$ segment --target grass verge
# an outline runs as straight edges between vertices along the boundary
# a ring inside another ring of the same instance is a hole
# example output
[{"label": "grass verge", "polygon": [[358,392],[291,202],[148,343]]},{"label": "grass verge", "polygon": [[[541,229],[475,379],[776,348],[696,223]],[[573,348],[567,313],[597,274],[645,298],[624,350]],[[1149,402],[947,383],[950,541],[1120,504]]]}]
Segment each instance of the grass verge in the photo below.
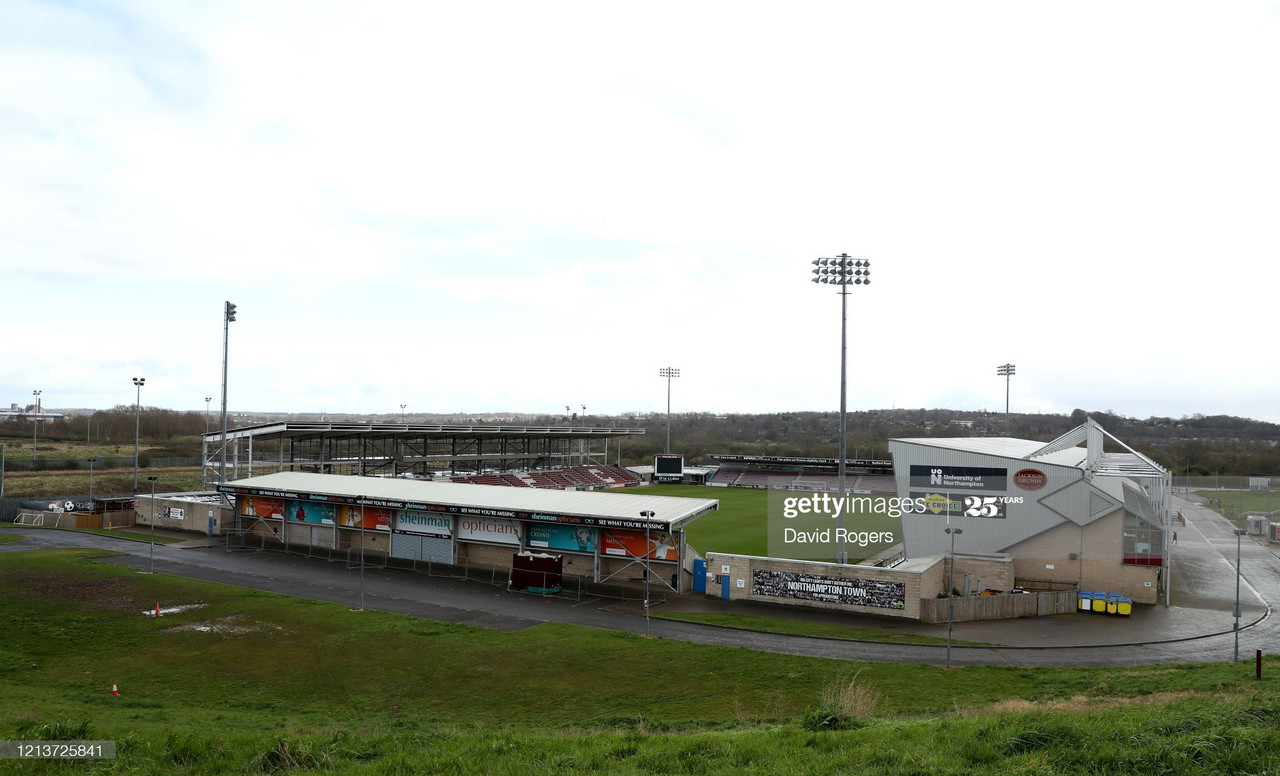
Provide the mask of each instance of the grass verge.
[{"label": "grass verge", "polygon": [[[833,661],[678,642],[553,623],[507,633],[347,607],[94,563],[95,550],[19,550],[0,553],[0,739],[107,739],[117,742],[118,759],[74,764],[82,773],[561,773],[1099,773],[1270,772],[1280,764],[1278,660],[1266,659],[1266,679],[1253,681],[1250,666],[1217,664],[1111,669],[942,668]],[[68,762],[22,762],[23,773],[66,773]],[[159,618],[144,614],[156,604],[193,607]]]}]

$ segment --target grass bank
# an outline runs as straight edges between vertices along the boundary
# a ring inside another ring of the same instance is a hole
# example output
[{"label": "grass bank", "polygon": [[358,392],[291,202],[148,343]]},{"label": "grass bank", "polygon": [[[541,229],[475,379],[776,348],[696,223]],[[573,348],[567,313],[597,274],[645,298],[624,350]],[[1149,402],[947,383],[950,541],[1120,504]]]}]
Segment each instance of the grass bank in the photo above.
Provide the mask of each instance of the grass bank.
[{"label": "grass bank", "polygon": [[[85,550],[10,550],[0,554],[0,739],[110,739],[118,744],[117,760],[79,763],[74,770],[87,773],[511,773],[756,773],[1263,772],[1277,767],[1277,660],[1268,657],[1263,681],[1252,680],[1251,666],[1213,664],[1117,669],[1035,669],[864,664],[762,653],[551,624],[506,633],[346,607],[93,563]],[[25,773],[65,773],[67,763],[22,763]],[[189,608],[158,618],[147,615],[156,605]]]}]

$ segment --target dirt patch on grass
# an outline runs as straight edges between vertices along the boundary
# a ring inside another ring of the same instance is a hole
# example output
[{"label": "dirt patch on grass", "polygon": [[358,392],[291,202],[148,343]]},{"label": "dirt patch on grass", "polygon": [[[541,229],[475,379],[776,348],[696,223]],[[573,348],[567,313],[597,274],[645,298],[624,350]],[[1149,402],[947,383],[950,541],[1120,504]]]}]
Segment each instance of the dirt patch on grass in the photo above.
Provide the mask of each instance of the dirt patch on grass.
[{"label": "dirt patch on grass", "polygon": [[0,584],[16,587],[15,594],[41,597],[47,599],[83,602],[97,608],[116,610],[137,609],[141,601],[130,593],[131,580],[117,577],[104,578],[40,570],[7,570],[0,573]]},{"label": "dirt patch on grass", "polygon": [[162,632],[175,632],[190,631],[239,635],[251,633],[270,628],[282,630],[278,625],[268,625],[250,620],[245,614],[234,614],[221,617],[202,620],[183,624],[163,629]]},{"label": "dirt patch on grass", "polygon": [[1181,699],[1198,696],[1206,696],[1211,694],[1189,691],[1177,691],[1175,692],[1164,692],[1132,697],[1107,696],[1103,697],[1078,695],[1071,698],[1041,702],[1013,699],[995,703],[987,710],[975,710],[976,714],[984,715],[988,713],[1021,713],[1045,711],[1088,712],[1136,704],[1166,704]]}]

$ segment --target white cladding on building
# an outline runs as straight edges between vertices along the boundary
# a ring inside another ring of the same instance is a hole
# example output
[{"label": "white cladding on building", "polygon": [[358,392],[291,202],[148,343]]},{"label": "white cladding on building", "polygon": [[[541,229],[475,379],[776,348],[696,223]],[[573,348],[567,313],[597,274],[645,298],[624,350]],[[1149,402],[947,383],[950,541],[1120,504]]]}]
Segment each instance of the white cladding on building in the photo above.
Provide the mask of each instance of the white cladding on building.
[{"label": "white cladding on building", "polygon": [[[905,555],[910,558],[946,554],[954,546],[956,553],[982,554],[1005,553],[1014,557],[1015,578],[1020,582],[1076,583],[1081,590],[1097,590],[1124,594],[1139,602],[1154,603],[1162,584],[1167,592],[1168,529],[1170,524],[1171,484],[1169,473],[1089,420],[1051,443],[1009,438],[914,438],[889,440],[898,496],[922,500],[926,510],[902,516]],[[948,527],[961,529],[954,537],[944,530]],[[1115,453],[1103,450],[1109,442]]]}]

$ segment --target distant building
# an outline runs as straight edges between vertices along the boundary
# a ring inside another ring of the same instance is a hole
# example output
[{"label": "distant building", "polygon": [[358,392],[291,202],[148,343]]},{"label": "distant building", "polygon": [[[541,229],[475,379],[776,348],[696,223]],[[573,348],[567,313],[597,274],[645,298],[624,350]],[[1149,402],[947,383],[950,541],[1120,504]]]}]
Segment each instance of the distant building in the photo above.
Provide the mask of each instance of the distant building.
[{"label": "distant building", "polygon": [[42,407],[37,411],[37,405],[33,404],[22,406],[13,402],[8,410],[0,410],[0,418],[37,418],[41,421],[61,420],[65,416],[57,412],[52,412]]}]

